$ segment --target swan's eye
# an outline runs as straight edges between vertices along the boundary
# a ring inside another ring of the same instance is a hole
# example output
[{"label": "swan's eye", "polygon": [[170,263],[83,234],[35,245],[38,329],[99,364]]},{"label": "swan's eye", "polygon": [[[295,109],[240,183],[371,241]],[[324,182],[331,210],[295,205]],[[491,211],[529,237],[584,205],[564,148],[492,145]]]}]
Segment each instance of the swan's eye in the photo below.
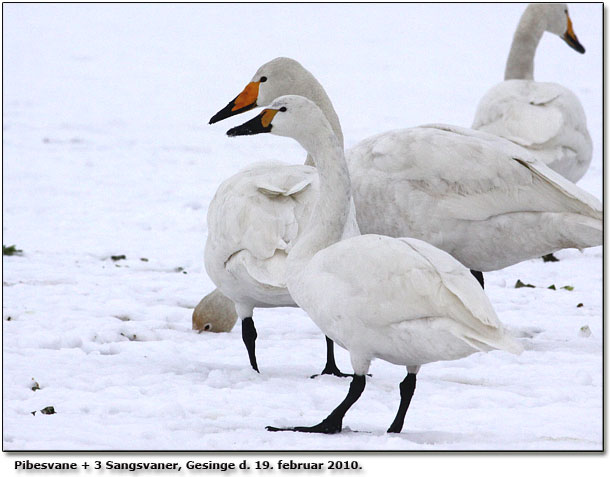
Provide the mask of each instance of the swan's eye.
[{"label": "swan's eye", "polygon": [[206,331],[210,331],[212,329],[212,325],[211,323],[207,323],[204,327],[205,332]]},{"label": "swan's eye", "polygon": [[266,82],[267,81],[267,77],[266,76],[262,76],[260,79],[261,84],[262,82]]},{"label": "swan's eye", "polygon": [[282,107],[278,110],[282,112],[288,111],[287,110],[287,109],[284,105],[284,107]]}]

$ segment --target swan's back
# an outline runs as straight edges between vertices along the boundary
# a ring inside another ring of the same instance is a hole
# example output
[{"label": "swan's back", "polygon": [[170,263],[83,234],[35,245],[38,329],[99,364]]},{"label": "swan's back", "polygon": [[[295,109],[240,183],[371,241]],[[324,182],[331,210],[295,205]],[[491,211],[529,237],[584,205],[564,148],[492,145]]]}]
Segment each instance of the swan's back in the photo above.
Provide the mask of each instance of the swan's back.
[{"label": "swan's back", "polygon": [[[209,206],[207,219],[208,225],[208,234],[205,251],[205,269],[224,294],[236,302],[253,303],[257,306],[285,306],[294,304],[286,288],[286,261],[287,255],[299,236],[307,227],[313,207],[319,193],[319,175],[314,167],[303,165],[291,165],[277,161],[252,164],[224,181],[218,189]],[[344,232],[344,237],[359,235],[353,202]]]},{"label": "swan's back", "polygon": [[559,84],[540,82],[529,80],[507,80],[491,88],[479,102],[472,128],[503,137],[530,150],[547,165],[574,183],[581,178],[588,168],[592,157],[592,141],[586,126],[586,117],[580,102],[574,93]]},{"label": "swan's back", "polygon": [[290,165],[279,162],[265,162],[251,165],[224,181],[220,186],[210,204],[207,217],[208,233],[205,250],[205,264],[208,275],[225,295],[237,303],[247,303],[253,306],[288,306],[294,302],[285,288],[286,268],[286,259],[289,249],[306,225],[318,188],[318,178],[316,170],[310,166]]},{"label": "swan's back", "polygon": [[[479,131],[447,125],[430,125],[421,127],[392,131],[366,139],[346,152],[361,233],[378,233],[395,237],[407,236],[424,240],[450,253],[468,267],[478,270],[494,270],[540,255],[540,249],[591,246],[588,242],[573,238],[562,240],[556,230],[561,224],[557,217],[549,224],[544,223],[543,214],[573,214],[586,217],[601,223],[601,203],[596,199],[548,168],[523,148],[503,138]],[[506,241],[507,229],[511,231],[512,240]],[[547,230],[549,238],[545,236],[539,230]]]},{"label": "swan's back", "polygon": [[220,186],[210,204],[207,218],[209,239],[232,252],[246,248],[259,258],[270,258],[277,249],[286,249],[298,234],[311,210],[311,206],[318,187],[317,171],[312,167],[301,165],[289,165],[279,162],[265,162],[251,165],[224,181]]}]

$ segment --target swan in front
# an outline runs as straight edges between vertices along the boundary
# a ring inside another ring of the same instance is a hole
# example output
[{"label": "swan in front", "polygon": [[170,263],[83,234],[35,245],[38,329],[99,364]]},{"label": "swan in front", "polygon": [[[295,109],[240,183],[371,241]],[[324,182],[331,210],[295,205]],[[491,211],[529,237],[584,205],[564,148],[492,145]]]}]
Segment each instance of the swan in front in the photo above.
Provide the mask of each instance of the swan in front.
[{"label": "swan in front", "polygon": [[[204,260],[207,273],[218,288],[202,300],[193,316],[193,328],[202,331],[230,331],[235,321],[235,312],[241,321],[242,339],[247,351],[251,367],[259,372],[256,351],[256,340],[258,335],[253,318],[254,308],[296,306],[286,287],[286,257],[293,244],[306,229],[306,224],[319,190],[319,181],[316,169],[311,165],[289,164],[276,161],[251,165],[227,179],[220,185],[208,208],[208,231]],[[252,109],[251,102],[260,95],[267,78],[262,73],[245,91],[210,121],[227,112],[234,114]],[[345,376],[336,366],[332,341],[326,337],[326,364],[321,374]],[[359,234],[353,201],[343,233],[346,238]],[[326,105],[330,117],[334,111],[323,89],[317,97],[318,103]],[[334,113],[333,130],[341,143],[343,138],[338,119]],[[308,84],[307,72],[303,72],[304,83]],[[306,163],[313,164],[308,157]]]},{"label": "swan in front", "polygon": [[573,92],[556,83],[534,81],[534,56],[543,33],[547,31],[560,37],[572,48],[580,53],[586,52],[574,32],[567,5],[562,4],[531,4],[525,10],[515,32],[505,70],[504,81],[492,87],[482,98],[476,111],[472,128],[500,136],[510,140],[528,149],[551,168],[572,182],[576,182],[586,173],[592,158],[592,142],[586,124],[586,117],[581,103]]},{"label": "swan in front", "polygon": [[330,338],[349,351],[354,374],[346,399],[320,423],[311,427],[267,428],[272,431],[292,431],[322,433],[340,433],[344,415],[363,392],[370,363],[375,357],[407,368],[407,375],[399,387],[401,400],[397,414],[387,432],[400,432],[416,385],[416,375],[421,365],[434,361],[460,359],[478,351],[504,350],[519,354],[522,347],[506,334],[482,288],[469,270],[448,254],[420,240],[409,238],[392,238],[380,235],[363,235],[341,240],[349,211],[351,192],[350,178],[342,146],[325,116],[315,104],[306,98],[291,95],[281,97],[254,119],[228,131],[229,136],[249,135],[267,132],[296,139],[314,161],[320,176],[320,192],[315,201],[306,232],[299,237],[287,255],[287,287],[294,300]]},{"label": "swan in front", "polygon": [[[471,270],[483,285],[482,272],[496,270],[569,247],[582,249],[602,244],[602,209],[598,200],[544,165],[525,149],[503,138],[475,130],[445,125],[429,125],[382,133],[362,141],[346,151],[358,223],[361,233],[376,233],[396,237],[408,236],[423,240],[449,253]],[[289,58],[277,58],[260,67],[244,90],[209,122],[216,122],[258,106],[266,106],[280,95],[297,94],[315,102],[325,115],[341,142],[343,138],[337,115],[321,84],[298,62]]]}]

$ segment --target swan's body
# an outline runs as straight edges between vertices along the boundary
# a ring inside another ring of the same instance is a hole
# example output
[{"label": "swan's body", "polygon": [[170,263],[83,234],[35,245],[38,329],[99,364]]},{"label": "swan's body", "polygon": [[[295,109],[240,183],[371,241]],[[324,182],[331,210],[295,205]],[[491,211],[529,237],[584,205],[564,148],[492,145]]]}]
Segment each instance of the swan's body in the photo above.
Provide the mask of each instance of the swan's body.
[{"label": "swan's body", "polygon": [[[290,249],[304,230],[319,192],[319,179],[315,167],[303,165],[289,165],[278,162],[269,162],[249,166],[223,182],[217,191],[208,209],[208,236],[205,249],[205,266],[209,276],[222,292],[234,302],[239,318],[252,317],[254,308],[263,307],[296,306],[286,287],[286,258]],[[353,206],[346,226],[345,237],[358,234]]]},{"label": "swan's body", "polygon": [[533,80],[534,56],[539,41],[544,31],[549,31],[561,36],[577,51],[585,52],[573,32],[565,4],[533,4],[527,8],[521,19],[514,37],[505,72],[505,81],[491,88],[479,102],[472,128],[500,136],[528,149],[552,169],[575,183],[586,173],[592,158],[592,142],[586,126],[586,117],[580,101],[570,90],[556,83],[538,82]]},{"label": "swan's body", "polygon": [[[413,382],[420,365],[434,361],[459,359],[475,352],[502,349],[519,353],[521,347],[505,334],[490,303],[476,280],[466,268],[445,252],[416,239],[366,235],[340,240],[349,212],[351,190],[348,170],[343,150],[324,115],[314,103],[299,96],[284,96],[274,101],[270,108],[249,122],[230,131],[229,135],[252,134],[266,130],[255,126],[267,114],[273,114],[269,132],[294,138],[306,149],[318,168],[320,176],[320,192],[316,200],[306,232],[298,238],[288,256],[287,287],[295,301],[329,337],[349,351],[355,377],[346,400],[349,404],[345,409],[345,402],[325,422],[310,428],[290,428],[308,432],[337,432],[341,430],[342,417],[364,387],[364,380],[372,359],[380,358],[392,363],[406,366]],[[400,411],[389,431],[401,432],[403,416]],[[362,388],[354,391],[355,384]]]},{"label": "swan's body", "polygon": [[356,374],[366,374],[372,359],[379,358],[394,364],[412,367],[436,361],[460,359],[478,351],[497,349],[514,350],[518,348],[503,332],[495,313],[476,280],[467,269],[448,254],[422,241],[408,238],[394,238],[371,234],[352,238],[338,242],[318,252],[302,270],[289,280],[289,288],[295,300],[309,315],[328,337],[349,351]]},{"label": "swan's body", "polygon": [[353,186],[357,215],[361,232],[418,238],[446,251],[468,268],[481,271],[492,271],[568,247],[582,248],[602,244],[602,215],[599,201],[551,170],[523,149],[502,138],[470,129],[444,125],[430,125],[384,133],[364,140],[346,152]]},{"label": "swan's body", "polygon": [[[479,271],[495,270],[565,248],[573,247],[581,249],[602,244],[602,218],[601,205],[598,200],[553,172],[526,150],[505,139],[470,129],[441,125],[427,126],[386,132],[361,141],[346,152],[359,228],[362,233],[376,233],[397,237],[407,236],[423,240],[451,254],[467,267]],[[261,66],[244,92],[213,118],[217,121],[259,105],[267,105],[279,95],[297,94],[312,100],[325,114],[341,143],[340,124],[330,101],[319,82],[297,62],[288,58],[277,58]],[[239,110],[234,110],[234,104],[244,105],[243,96],[251,95],[252,85],[256,85],[257,96],[250,98],[251,103]]]}]

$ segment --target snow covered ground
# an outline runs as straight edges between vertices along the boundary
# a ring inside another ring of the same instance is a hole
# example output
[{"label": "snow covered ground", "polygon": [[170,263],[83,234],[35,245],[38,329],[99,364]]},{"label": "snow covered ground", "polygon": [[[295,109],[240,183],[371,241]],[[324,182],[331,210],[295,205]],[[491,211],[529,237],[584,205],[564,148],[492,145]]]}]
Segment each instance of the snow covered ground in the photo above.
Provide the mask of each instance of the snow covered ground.
[{"label": "snow covered ground", "polygon": [[[210,127],[206,121],[240,91],[261,64],[279,55],[295,58],[316,75],[327,90],[340,116],[348,148],[368,135],[389,129],[438,122],[470,126],[479,97],[501,78],[512,34],[523,9],[523,4],[241,5],[126,5],[110,4],[58,5],[5,4],[4,9],[3,243],[23,250],[22,256],[3,256],[3,450],[306,450],[323,449],[346,450],[600,450],[602,441],[602,248],[560,251],[558,264],[534,260],[486,275],[486,290],[500,317],[527,349],[520,357],[497,352],[423,366],[402,434],[384,434],[396,412],[404,369],[376,361],[364,395],[345,417],[343,434],[328,436],[266,432],[265,425],[315,424],[344,398],[349,381],[330,377],[308,379],[324,365],[324,337],[300,309],[257,310],[259,376],[249,368],[238,324],[230,334],[198,334],[191,330],[191,311],[201,297],[214,288],[203,267],[207,206],[220,182],[254,160],[282,158],[298,164],[306,156],[296,143],[272,137],[227,139],[224,131],[252,116],[252,112]],[[583,103],[594,144],[593,164],[579,185],[602,199],[602,4],[575,4],[570,7],[575,30],[587,53],[579,56],[556,37],[545,34],[536,55],[536,79],[560,82],[574,91]],[[350,370],[347,352],[337,349],[339,367]],[[536,287],[514,289],[517,278]],[[53,405],[54,415],[39,412]]]}]

